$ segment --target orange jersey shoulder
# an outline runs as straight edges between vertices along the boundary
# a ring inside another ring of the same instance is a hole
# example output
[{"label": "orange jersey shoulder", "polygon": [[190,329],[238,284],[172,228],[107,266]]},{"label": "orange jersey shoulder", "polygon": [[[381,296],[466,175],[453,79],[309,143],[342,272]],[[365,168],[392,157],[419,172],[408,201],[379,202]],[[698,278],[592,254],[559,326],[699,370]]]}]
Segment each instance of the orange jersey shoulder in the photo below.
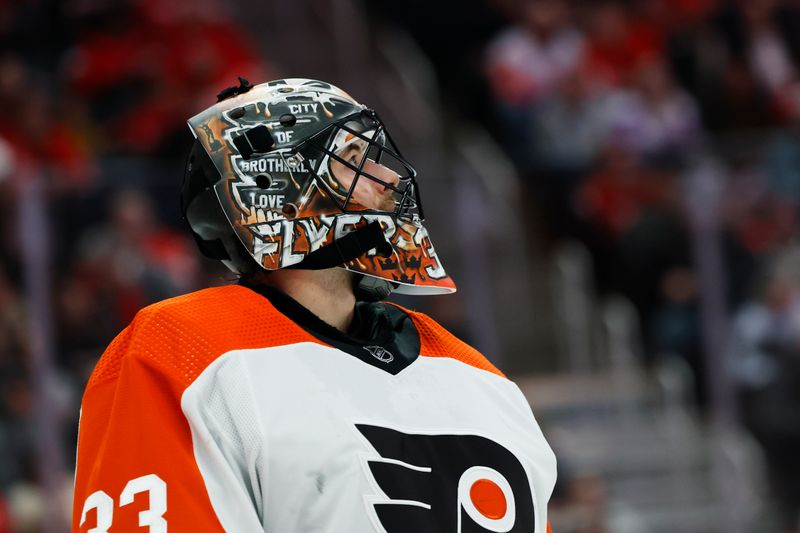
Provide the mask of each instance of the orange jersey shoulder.
[{"label": "orange jersey shoulder", "polygon": [[477,350],[459,339],[426,314],[410,310],[392,303],[405,312],[411,317],[420,337],[420,355],[428,357],[448,357],[482,370],[504,377],[506,376]]},{"label": "orange jersey shoulder", "polygon": [[320,342],[279,312],[262,296],[237,284],[206,289],[159,302],[141,310],[130,325],[112,342],[98,363],[86,387],[91,389],[96,383],[117,377],[125,357],[135,356],[159,368],[165,375],[175,379],[177,385],[188,386],[211,363],[219,356],[231,350],[275,346],[304,342]]},{"label": "orange jersey shoulder", "polygon": [[110,345],[96,366],[83,396],[74,493],[73,532],[99,531],[112,525],[114,531],[137,531],[143,515],[153,520],[152,524],[168,522],[172,531],[219,532],[221,528],[206,492],[204,482],[194,458],[191,430],[181,408],[181,397],[188,386],[218,357],[232,350],[276,346],[306,341],[319,342],[276,310],[266,299],[243,287],[232,285],[204,290],[158,303],[141,310],[132,322]]}]

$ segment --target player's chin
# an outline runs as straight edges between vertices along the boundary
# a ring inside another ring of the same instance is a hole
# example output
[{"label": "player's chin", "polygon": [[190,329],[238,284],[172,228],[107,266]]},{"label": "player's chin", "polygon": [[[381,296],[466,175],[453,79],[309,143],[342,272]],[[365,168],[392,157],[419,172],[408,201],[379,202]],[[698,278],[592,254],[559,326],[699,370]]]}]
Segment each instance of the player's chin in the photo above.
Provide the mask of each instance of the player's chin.
[{"label": "player's chin", "polygon": [[391,213],[395,211],[397,204],[392,194],[388,194],[382,197],[379,201],[379,210]]},{"label": "player's chin", "polygon": [[391,194],[382,195],[382,194],[378,193],[374,194],[353,196],[354,202],[369,209],[377,211],[384,211],[390,213],[394,213],[396,206],[396,202]]}]

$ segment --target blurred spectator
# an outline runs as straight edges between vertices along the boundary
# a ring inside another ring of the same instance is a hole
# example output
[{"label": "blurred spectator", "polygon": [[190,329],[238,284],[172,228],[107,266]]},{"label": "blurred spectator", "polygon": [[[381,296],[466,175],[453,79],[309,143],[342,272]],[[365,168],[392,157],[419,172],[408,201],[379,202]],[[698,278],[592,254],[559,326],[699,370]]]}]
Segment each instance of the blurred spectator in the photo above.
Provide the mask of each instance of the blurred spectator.
[{"label": "blurred spectator", "polygon": [[659,359],[678,358],[688,365],[692,372],[695,400],[700,408],[704,408],[707,404],[706,379],[706,369],[703,357],[701,341],[699,304],[699,292],[695,273],[691,269],[684,266],[677,266],[665,271],[659,283],[659,301],[647,328],[648,351]]},{"label": "blurred spectator", "polygon": [[0,269],[0,456],[5,458],[0,464],[0,495],[15,483],[31,479],[33,472],[32,454],[34,439],[31,426],[31,392],[29,380],[30,351],[24,308],[18,294]]},{"label": "blurred spectator", "polygon": [[641,167],[634,153],[619,144],[611,143],[605,149],[601,159],[595,170],[580,187],[575,198],[575,208],[580,216],[608,238],[615,239],[628,230],[636,223],[641,214],[645,193]]},{"label": "blurred spectator", "polygon": [[582,61],[585,39],[571,23],[569,6],[565,0],[527,0],[519,6],[516,23],[499,34],[489,43],[486,54],[486,73],[493,92],[499,120],[499,135],[510,151],[511,155],[522,168],[528,168],[533,162],[532,146],[537,104],[557,91],[563,81],[573,74]]},{"label": "blurred spectator", "polygon": [[768,267],[757,296],[738,311],[734,321],[731,359],[732,371],[740,392],[743,420],[763,448],[771,487],[782,526],[787,533],[796,531],[800,524],[800,461],[796,452],[800,444],[800,420],[797,415],[800,410],[800,250],[796,247],[779,255]]},{"label": "blurred spectator", "polygon": [[193,289],[197,281],[197,261],[193,246],[182,233],[162,225],[156,218],[150,198],[141,191],[125,190],[117,193],[110,203],[111,222],[91,231],[82,238],[78,245],[79,254],[76,265],[74,282],[81,280],[98,296],[106,294],[114,300],[110,315],[116,318],[119,324],[128,323],[137,311],[148,304]]},{"label": "blurred spectator", "polygon": [[40,80],[15,56],[2,56],[0,60],[0,105],[7,113],[0,127],[0,139],[9,146],[18,166],[38,167],[45,171],[57,173],[58,178],[53,180],[57,190],[61,189],[86,186],[93,172],[89,149],[79,132],[62,118],[62,111],[48,94]]},{"label": "blurred spectator", "polygon": [[720,79],[725,66],[724,61],[725,54],[712,21],[718,0],[668,0],[669,17],[672,21],[671,30],[667,36],[666,53],[674,73],[681,86],[700,100],[701,104],[705,103],[705,96],[712,97],[714,93],[711,88],[712,80]]},{"label": "blurred spectator", "polygon": [[75,247],[76,255],[73,266],[63,280],[57,301],[60,357],[62,365],[70,370],[79,386],[85,382],[105,344],[129,322],[138,310],[150,303],[191,290],[197,285],[199,275],[197,258],[192,245],[183,233],[160,223],[153,211],[150,198],[140,191],[123,189],[110,202],[110,221],[92,229],[82,236]]},{"label": "blurred spectator", "polygon": [[689,237],[681,206],[679,162],[656,157],[641,160],[623,145],[613,143],[608,146],[595,170],[576,191],[573,205],[577,216],[583,221],[582,238],[593,252],[600,289],[619,292],[627,296],[636,306],[643,322],[647,323],[659,299],[659,283],[666,270],[689,263]]},{"label": "blurred spectator", "polygon": [[721,78],[710,80],[708,90],[702,100],[704,104],[706,122],[710,129],[729,132],[738,130],[761,129],[775,124],[768,93],[762,87],[746,64],[740,61],[731,61],[724,69]]},{"label": "blurred spectator", "polygon": [[770,140],[766,149],[764,165],[769,188],[776,195],[796,207],[800,207],[800,122],[795,122],[791,127],[775,133]]},{"label": "blurred spectator", "polygon": [[[22,291],[21,242],[18,224],[21,186],[37,180],[52,230],[49,249],[53,262],[52,281],[58,365],[48,386],[52,403],[60,406],[55,419],[76,417],[54,430],[63,440],[56,445],[68,454],[74,449],[77,418],[77,398],[102,349],[144,304],[194,289],[202,275],[194,247],[182,231],[162,223],[152,204],[166,190],[175,190],[187,147],[186,118],[208,104],[196,98],[211,98],[241,75],[260,81],[271,76],[267,62],[244,30],[234,22],[227,4],[214,0],[198,0],[189,4],[164,0],[113,0],[68,2],[0,0],[0,107],[5,115],[0,125],[0,457],[0,531],[41,531],[46,509],[61,505],[42,492],[33,417],[34,393],[31,384],[29,342]],[[141,190],[110,191],[130,182],[143,185]],[[160,213],[172,224],[179,220],[177,205],[172,218],[165,208]],[[159,178],[168,174],[171,186]],[[147,155],[147,165],[136,156]]]},{"label": "blurred spectator", "polygon": [[[676,267],[684,266],[690,263],[690,237],[679,198],[679,176],[673,168],[647,168],[645,175],[646,185],[643,197],[642,211],[637,221],[619,240],[617,244],[619,262],[616,266],[613,288],[626,296],[634,303],[644,324],[648,324],[660,299],[659,284],[665,273]],[[646,363],[652,359],[653,353],[645,353]]]},{"label": "blurred spectator", "polygon": [[732,223],[732,230],[738,242],[750,253],[757,256],[761,256],[775,252],[792,241],[797,226],[797,213],[794,206],[774,196],[766,196],[756,203],[750,206],[743,216]]},{"label": "blurred spectator", "polygon": [[800,10],[790,2],[780,2],[776,0],[739,0],[725,4],[711,21],[710,30],[705,39],[696,42],[694,52],[683,56],[684,63],[695,63],[694,87],[698,92],[708,125],[715,130],[726,130],[769,127],[798,115],[798,74],[796,63],[800,53]]},{"label": "blurred spectator", "polygon": [[603,97],[590,91],[586,77],[581,71],[575,70],[563,79],[558,91],[542,100],[534,125],[535,130],[531,146],[535,154],[535,165],[538,170],[548,174],[553,173],[570,176],[581,175],[588,171],[609,135],[609,125],[605,111]]},{"label": "blurred spectator", "polygon": [[0,494],[21,482],[35,481],[36,475],[36,434],[34,426],[32,406],[33,395],[28,377],[24,372],[4,372],[0,377],[0,452],[5,458],[14,459],[0,462]]},{"label": "blurred spectator", "polygon": [[687,150],[696,148],[700,135],[700,121],[694,102],[688,94],[676,87],[664,62],[657,59],[650,59],[639,64],[635,71],[632,89],[617,91],[608,98],[608,111],[609,129],[616,140],[626,146],[638,155],[643,156],[671,153],[680,158]]},{"label": "blurred spectator", "polygon": [[28,356],[29,350],[28,333],[25,323],[25,311],[20,298],[3,271],[0,268],[0,374],[27,371],[28,367]]},{"label": "blurred spectator", "polygon": [[664,62],[655,58],[640,64],[636,72],[635,82],[631,87],[599,93],[591,91],[585,73],[575,72],[565,79],[557,93],[543,101],[535,120],[536,133],[531,144],[537,155],[536,161],[538,169],[548,171],[586,171],[603,145],[612,140],[629,150],[638,157],[657,156],[668,153],[679,159],[688,149],[696,149],[700,138],[701,126],[696,106],[691,97],[675,85]]},{"label": "blurred spectator", "polygon": [[779,192],[766,169],[760,154],[740,148],[736,157],[731,157],[731,165],[728,171],[728,183],[724,193],[722,217],[729,284],[728,298],[733,306],[739,306],[749,295],[750,287],[761,269],[761,263],[794,241],[797,230],[798,216],[797,205],[792,198]]},{"label": "blurred spectator", "polygon": [[800,56],[800,36],[797,32],[800,27],[800,11],[788,2],[780,2],[776,0],[738,0],[722,11],[718,20],[718,26],[731,59],[735,61],[743,61],[752,71],[759,84],[773,95],[797,80],[797,70],[794,64]]},{"label": "blurred spectator", "polygon": [[582,59],[584,40],[582,36],[570,22],[570,12],[566,0],[526,0],[519,5],[518,22],[495,37],[487,49],[487,73],[497,99],[505,105],[525,107],[554,92],[565,78],[575,71]]},{"label": "blurred spectator", "polygon": [[169,2],[162,0],[122,1],[96,4],[89,9],[76,13],[80,36],[66,62],[66,72],[72,91],[87,103],[98,133],[101,150],[174,155],[185,149],[183,121],[202,105],[197,103],[198,95],[214,94],[240,76],[262,79],[269,75],[266,63],[254,52],[255,48],[244,33],[231,22],[220,2],[206,0],[200,5]]},{"label": "blurred spectator", "polygon": [[627,85],[632,81],[636,71],[643,61],[652,59],[662,54],[664,45],[663,29],[654,21],[641,18],[634,19],[624,3],[618,0],[602,0],[587,7],[586,15],[589,37],[585,67],[594,84],[600,87],[611,87]]}]

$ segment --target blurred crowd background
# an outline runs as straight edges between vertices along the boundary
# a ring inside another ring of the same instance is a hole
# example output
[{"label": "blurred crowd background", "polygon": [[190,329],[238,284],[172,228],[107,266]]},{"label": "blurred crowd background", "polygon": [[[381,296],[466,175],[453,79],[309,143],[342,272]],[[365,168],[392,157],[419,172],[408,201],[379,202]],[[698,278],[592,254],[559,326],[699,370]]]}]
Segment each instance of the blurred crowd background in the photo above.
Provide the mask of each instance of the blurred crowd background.
[{"label": "blurred crowd background", "polygon": [[800,532],[800,87],[800,2],[793,0],[472,0],[450,2],[369,0],[193,0],[0,0],[0,531],[66,531],[80,398],[89,374],[106,345],[145,304],[232,279],[224,270],[199,256],[182,225],[176,200],[191,136],[184,120],[215,101],[215,95],[242,76],[255,83],[285,76],[330,80],[377,109],[418,171],[432,238],[461,291],[455,296],[401,301],[426,311],[473,344],[520,383],[559,458],[559,481],[550,509],[556,533],[745,532]]}]

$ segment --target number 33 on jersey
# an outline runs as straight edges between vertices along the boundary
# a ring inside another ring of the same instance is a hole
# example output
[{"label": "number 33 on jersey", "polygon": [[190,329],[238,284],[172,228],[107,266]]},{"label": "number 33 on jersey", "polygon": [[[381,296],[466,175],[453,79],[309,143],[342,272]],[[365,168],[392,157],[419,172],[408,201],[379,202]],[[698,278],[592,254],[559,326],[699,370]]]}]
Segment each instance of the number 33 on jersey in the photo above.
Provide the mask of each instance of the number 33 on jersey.
[{"label": "number 33 on jersey", "polygon": [[[138,526],[143,527],[150,527],[149,531],[153,533],[165,533],[167,529],[167,523],[164,517],[167,507],[167,491],[165,482],[153,473],[132,480],[128,482],[119,497],[119,507],[127,506],[133,503],[136,495],[142,493],[148,494],[149,500],[148,508],[138,512]],[[113,524],[115,501],[103,491],[96,491],[87,498],[83,506],[80,523],[81,528],[86,523],[87,515],[92,510],[96,511],[96,526],[87,530],[90,533],[106,533]]]}]

